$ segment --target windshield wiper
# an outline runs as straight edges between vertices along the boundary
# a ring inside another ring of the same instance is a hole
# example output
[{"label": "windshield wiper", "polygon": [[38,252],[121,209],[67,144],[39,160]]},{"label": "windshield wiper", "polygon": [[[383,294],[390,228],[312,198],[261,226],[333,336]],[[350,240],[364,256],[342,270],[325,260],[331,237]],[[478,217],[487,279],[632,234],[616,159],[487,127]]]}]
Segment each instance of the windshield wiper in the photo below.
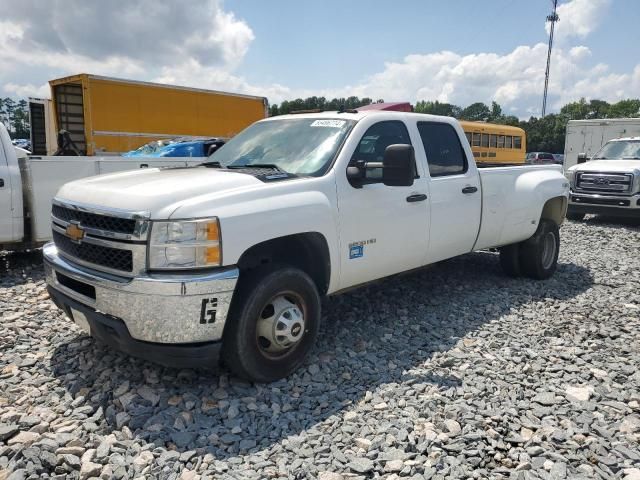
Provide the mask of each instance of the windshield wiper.
[{"label": "windshield wiper", "polygon": [[255,164],[233,165],[229,165],[225,168],[233,169],[258,168],[268,169],[272,169],[276,170],[280,172],[285,172],[281,168],[274,164],[267,164],[255,163]]},{"label": "windshield wiper", "polygon": [[225,168],[217,161],[209,161],[198,164],[197,166],[202,166],[216,168]]},{"label": "windshield wiper", "polygon": [[626,157],[622,157],[622,159],[623,159],[640,160],[640,157],[636,156],[630,156]]},{"label": "windshield wiper", "polygon": [[607,159],[609,158],[606,157],[593,157],[592,160]]}]

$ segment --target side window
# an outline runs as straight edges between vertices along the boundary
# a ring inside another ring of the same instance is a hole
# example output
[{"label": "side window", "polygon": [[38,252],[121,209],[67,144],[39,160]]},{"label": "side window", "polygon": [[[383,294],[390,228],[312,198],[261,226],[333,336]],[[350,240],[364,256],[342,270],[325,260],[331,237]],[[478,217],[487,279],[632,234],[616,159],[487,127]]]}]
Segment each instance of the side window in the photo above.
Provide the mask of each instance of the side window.
[{"label": "side window", "polygon": [[485,147],[489,147],[489,135],[483,133],[482,135],[481,142],[481,146],[487,148]]},{"label": "side window", "polygon": [[490,137],[490,145],[488,145],[492,148],[496,148],[497,144],[497,135],[495,134],[491,134]]},{"label": "side window", "polygon": [[450,125],[445,123],[425,122],[418,122],[417,126],[425,149],[431,177],[445,176],[466,173],[468,166],[467,159],[456,130]]},{"label": "side window", "polygon": [[504,148],[505,140],[505,136],[503,135],[499,135],[498,137],[497,148]]},{"label": "side window", "polygon": [[[372,162],[382,162],[384,157],[384,152],[389,145],[398,144],[407,144],[411,145],[409,134],[404,123],[400,121],[383,121],[373,125],[366,131],[355,150],[350,161],[350,165],[354,165],[357,161]],[[367,183],[375,183],[382,180],[382,168],[366,169],[366,177]]]},{"label": "side window", "polygon": [[516,136],[514,137],[513,138],[513,148],[518,149],[522,149],[521,138],[520,136]]},{"label": "side window", "polygon": [[512,137],[510,136],[505,136],[505,148],[511,149],[512,147]]},{"label": "side window", "polygon": [[475,147],[476,147],[480,146],[481,142],[481,134],[479,133],[473,133],[473,141],[472,145]]}]

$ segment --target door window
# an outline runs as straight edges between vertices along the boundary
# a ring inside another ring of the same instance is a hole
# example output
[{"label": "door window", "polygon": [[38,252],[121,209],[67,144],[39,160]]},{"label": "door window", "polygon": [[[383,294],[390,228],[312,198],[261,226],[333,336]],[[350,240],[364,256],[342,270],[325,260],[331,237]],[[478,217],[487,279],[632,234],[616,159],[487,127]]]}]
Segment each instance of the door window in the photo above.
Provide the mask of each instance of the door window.
[{"label": "door window", "polygon": [[456,130],[450,125],[445,123],[427,122],[418,122],[417,126],[425,149],[430,175],[434,177],[450,175],[462,174],[466,172],[468,168],[468,164],[466,156]]},{"label": "door window", "polygon": [[[366,131],[355,150],[349,165],[353,167],[358,161],[371,162],[382,162],[384,158],[384,152],[389,145],[400,144],[406,144],[411,145],[409,134],[404,123],[400,121],[383,121],[373,125]],[[366,171],[366,183],[374,183],[382,181],[382,168],[368,168]]]}]

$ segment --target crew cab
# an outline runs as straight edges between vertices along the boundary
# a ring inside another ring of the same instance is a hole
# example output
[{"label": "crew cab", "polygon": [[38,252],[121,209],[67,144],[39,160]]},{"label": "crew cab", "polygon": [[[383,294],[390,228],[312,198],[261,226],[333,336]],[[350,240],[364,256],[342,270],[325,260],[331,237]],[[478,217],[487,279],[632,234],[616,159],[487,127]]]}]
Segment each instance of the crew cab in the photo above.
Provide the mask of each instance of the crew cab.
[{"label": "crew cab", "polygon": [[21,250],[39,247],[51,240],[51,202],[58,189],[67,182],[104,173],[151,167],[196,165],[202,162],[204,158],[126,158],[114,156],[106,157],[94,157],[78,156],[72,157],[50,156],[32,156],[26,151],[13,145],[4,125],[0,122],[0,250]]},{"label": "crew cab", "polygon": [[567,169],[566,174],[571,188],[567,217],[572,220],[582,220],[586,214],[601,214],[613,216],[632,217],[640,218],[640,137],[630,137],[610,140],[589,160],[584,152],[578,155],[578,164]]},{"label": "crew cab", "polygon": [[460,124],[453,118],[412,113],[379,111],[348,111],[279,116],[259,121],[230,140],[200,166],[124,172],[71,182],[61,188],[54,199],[52,222],[54,241],[43,248],[49,292],[58,306],[94,337],[121,351],[174,367],[213,366],[221,359],[235,374],[253,381],[266,382],[287,376],[302,363],[319,332],[321,298],[375,280],[477,250],[500,249],[500,262],[508,275],[545,279],[555,272],[560,242],[559,229],[567,208],[568,184],[559,166],[478,167]]}]

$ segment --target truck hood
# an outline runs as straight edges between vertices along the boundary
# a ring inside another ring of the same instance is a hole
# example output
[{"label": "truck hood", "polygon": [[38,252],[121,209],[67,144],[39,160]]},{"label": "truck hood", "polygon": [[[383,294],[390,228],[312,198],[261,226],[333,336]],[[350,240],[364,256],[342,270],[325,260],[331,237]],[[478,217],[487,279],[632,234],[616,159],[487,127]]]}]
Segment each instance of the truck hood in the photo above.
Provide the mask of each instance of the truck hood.
[{"label": "truck hood", "polygon": [[594,160],[588,162],[572,166],[567,170],[572,171],[597,172],[612,172],[633,173],[640,174],[640,160]]},{"label": "truck hood", "polygon": [[205,194],[226,194],[238,189],[259,188],[266,184],[251,175],[239,172],[223,171],[214,168],[200,167],[149,169],[129,171],[90,177],[68,183],[61,187],[55,198],[68,202],[96,206],[102,209],[116,209],[139,212],[146,212],[154,219],[167,219],[186,200]]}]

